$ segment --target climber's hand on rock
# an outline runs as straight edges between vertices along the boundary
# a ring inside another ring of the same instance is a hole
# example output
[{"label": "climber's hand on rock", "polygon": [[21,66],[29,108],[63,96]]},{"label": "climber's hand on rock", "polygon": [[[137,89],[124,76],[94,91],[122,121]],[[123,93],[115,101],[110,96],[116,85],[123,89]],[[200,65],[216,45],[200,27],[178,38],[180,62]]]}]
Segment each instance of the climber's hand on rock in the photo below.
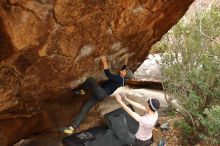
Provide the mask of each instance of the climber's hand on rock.
[{"label": "climber's hand on rock", "polygon": [[101,60],[103,64],[104,69],[108,69],[108,65],[107,60],[105,56],[101,56]]},{"label": "climber's hand on rock", "polygon": [[101,56],[100,58],[102,62],[107,62],[106,56]]}]

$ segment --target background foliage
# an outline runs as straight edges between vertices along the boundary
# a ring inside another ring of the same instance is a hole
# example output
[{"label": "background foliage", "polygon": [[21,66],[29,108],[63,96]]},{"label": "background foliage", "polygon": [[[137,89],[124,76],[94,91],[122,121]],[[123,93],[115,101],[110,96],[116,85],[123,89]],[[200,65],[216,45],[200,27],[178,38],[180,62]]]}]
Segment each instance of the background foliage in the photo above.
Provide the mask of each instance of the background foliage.
[{"label": "background foliage", "polygon": [[187,22],[183,19],[164,36],[161,41],[154,46],[154,52],[163,52],[161,67],[165,91],[175,96],[179,105],[178,109],[179,109],[185,120],[176,123],[177,126],[183,129],[184,136],[192,141],[198,138],[202,139],[209,143],[220,143],[220,7],[213,7],[208,11],[201,11],[189,20]]}]

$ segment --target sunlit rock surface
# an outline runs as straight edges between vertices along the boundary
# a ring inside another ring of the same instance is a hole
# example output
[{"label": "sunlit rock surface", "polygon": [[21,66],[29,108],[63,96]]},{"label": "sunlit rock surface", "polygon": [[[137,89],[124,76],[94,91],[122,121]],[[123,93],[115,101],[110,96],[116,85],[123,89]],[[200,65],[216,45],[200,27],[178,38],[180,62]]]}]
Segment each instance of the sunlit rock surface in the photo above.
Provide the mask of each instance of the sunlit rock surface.
[{"label": "sunlit rock surface", "polygon": [[91,76],[101,79],[101,72],[102,68],[98,58],[101,54],[108,56],[109,61],[113,63],[112,67],[117,67],[119,62],[128,55],[129,57],[129,67],[134,70],[141,64],[147,55],[152,45],[162,37],[185,13],[193,0],[150,0],[146,1],[142,0],[98,0],[96,1],[76,0],[2,0],[0,2],[0,108],[0,145],[5,146],[10,145],[29,135],[49,128],[62,126],[68,124],[73,116],[77,113],[82,103],[87,97],[82,98],[74,97],[70,90],[70,86],[75,87],[82,83],[86,77]]},{"label": "sunlit rock surface", "polygon": [[[98,111],[103,115],[110,112],[115,110],[121,107],[119,103],[117,101],[114,96],[114,94],[118,94],[127,96],[128,98],[132,100],[142,104],[142,105],[147,106],[147,100],[150,98],[154,98],[159,100],[160,104],[160,112],[169,110],[168,109],[168,105],[164,95],[164,92],[160,90],[144,89],[145,88],[138,89],[134,89],[127,87],[121,87],[117,89],[111,97],[107,98],[102,102],[99,104]],[[134,107],[134,110],[139,113],[142,114],[143,114],[144,111]],[[129,103],[125,101],[127,105]]]}]

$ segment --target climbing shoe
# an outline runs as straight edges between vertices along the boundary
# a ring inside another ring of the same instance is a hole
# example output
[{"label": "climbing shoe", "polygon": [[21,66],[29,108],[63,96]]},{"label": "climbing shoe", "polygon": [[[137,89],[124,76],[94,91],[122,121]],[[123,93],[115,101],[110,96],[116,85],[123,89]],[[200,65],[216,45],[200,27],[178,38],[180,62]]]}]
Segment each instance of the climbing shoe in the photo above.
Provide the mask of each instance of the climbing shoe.
[{"label": "climbing shoe", "polygon": [[65,133],[66,134],[73,134],[74,128],[75,127],[70,126],[68,127],[60,128],[60,131]]},{"label": "climbing shoe", "polygon": [[74,93],[77,95],[84,95],[85,93],[86,92],[82,89],[78,89],[74,90]]}]

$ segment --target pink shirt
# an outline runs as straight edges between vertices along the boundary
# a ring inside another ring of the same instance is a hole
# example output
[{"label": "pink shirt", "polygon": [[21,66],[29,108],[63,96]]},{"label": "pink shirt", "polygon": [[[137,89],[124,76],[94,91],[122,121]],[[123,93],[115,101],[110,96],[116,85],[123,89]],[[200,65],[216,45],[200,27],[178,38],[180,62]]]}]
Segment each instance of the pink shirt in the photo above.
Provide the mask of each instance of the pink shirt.
[{"label": "pink shirt", "polygon": [[158,118],[158,114],[157,111],[153,114],[147,114],[143,116],[142,115],[138,121],[139,123],[139,127],[137,133],[135,134],[136,138],[140,140],[145,141],[151,138],[152,136],[152,132],[154,125],[155,125]]}]

